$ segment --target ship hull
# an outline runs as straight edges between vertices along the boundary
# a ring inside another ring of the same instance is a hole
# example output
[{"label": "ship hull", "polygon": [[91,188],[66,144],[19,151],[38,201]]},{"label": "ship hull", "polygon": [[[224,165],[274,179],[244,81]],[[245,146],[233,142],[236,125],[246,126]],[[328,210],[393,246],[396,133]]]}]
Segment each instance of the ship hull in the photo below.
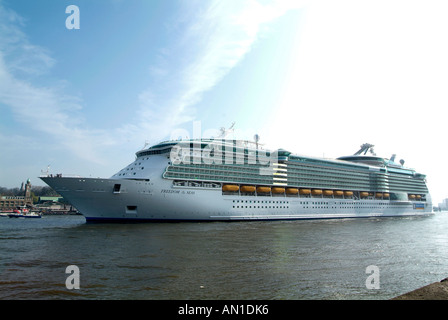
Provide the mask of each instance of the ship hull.
[{"label": "ship hull", "polygon": [[149,180],[83,178],[59,177],[41,177],[41,179],[59,193],[85,216],[86,220],[90,222],[127,222],[172,221],[233,221],[266,220],[325,219],[411,216],[432,214],[432,206],[430,201],[424,202],[411,201],[347,199],[316,197],[305,197],[282,195],[274,196],[226,194],[219,188],[178,187],[173,185],[171,181],[162,178]]}]

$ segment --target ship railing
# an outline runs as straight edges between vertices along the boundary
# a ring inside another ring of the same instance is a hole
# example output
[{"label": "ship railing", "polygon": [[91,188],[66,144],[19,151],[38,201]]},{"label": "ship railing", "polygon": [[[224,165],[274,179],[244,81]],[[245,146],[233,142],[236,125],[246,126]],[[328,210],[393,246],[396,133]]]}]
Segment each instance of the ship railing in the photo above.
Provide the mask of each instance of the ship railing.
[{"label": "ship railing", "polygon": [[65,174],[60,173],[56,174],[50,174],[40,175],[40,177],[44,177],[57,178],[63,177],[74,178],[81,178],[82,176],[74,174]]}]

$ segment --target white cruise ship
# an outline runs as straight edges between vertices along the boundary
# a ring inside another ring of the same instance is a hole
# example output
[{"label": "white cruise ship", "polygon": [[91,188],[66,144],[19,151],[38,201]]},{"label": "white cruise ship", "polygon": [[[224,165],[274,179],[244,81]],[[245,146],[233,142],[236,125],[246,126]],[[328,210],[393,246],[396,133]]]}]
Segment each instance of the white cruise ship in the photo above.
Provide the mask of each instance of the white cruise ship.
[{"label": "white cruise ship", "polygon": [[135,161],[109,178],[66,177],[62,174],[39,177],[79,210],[88,221],[208,221],[353,218],[361,217],[423,215],[432,213],[432,203],[424,175],[395,162],[395,154],[389,159],[376,156],[372,151],[373,145],[365,144],[353,155],[332,160],[298,155],[282,149],[271,151],[264,150],[255,142],[239,140],[209,139],[193,139],[177,141],[166,141],[137,152]]}]

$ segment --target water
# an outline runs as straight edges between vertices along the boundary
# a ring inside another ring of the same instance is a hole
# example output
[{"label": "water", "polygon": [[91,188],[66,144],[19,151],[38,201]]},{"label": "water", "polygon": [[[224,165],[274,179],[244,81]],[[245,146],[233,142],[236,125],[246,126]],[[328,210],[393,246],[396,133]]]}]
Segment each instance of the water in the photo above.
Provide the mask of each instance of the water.
[{"label": "water", "polygon": [[[0,299],[242,299],[387,299],[448,277],[448,212],[427,217],[386,218],[260,222],[165,223],[131,224],[86,224],[83,216],[46,216],[41,219],[20,219],[0,218]],[[67,265],[77,265],[80,271],[80,290],[67,290],[65,283],[68,276],[65,272]],[[379,268],[379,289],[366,289],[366,268],[372,264]]]}]

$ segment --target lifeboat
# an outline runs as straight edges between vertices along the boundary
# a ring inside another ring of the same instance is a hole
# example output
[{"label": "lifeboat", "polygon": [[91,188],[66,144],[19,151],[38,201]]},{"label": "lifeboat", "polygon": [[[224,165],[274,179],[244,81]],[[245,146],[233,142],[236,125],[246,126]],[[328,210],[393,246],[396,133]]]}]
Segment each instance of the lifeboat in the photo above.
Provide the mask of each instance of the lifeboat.
[{"label": "lifeboat", "polygon": [[361,197],[365,198],[369,196],[369,193],[367,192],[360,192],[360,197]]},{"label": "lifeboat", "polygon": [[377,198],[382,198],[383,196],[383,194],[381,193],[376,193],[375,196]]},{"label": "lifeboat", "polygon": [[252,193],[254,193],[256,189],[255,186],[241,186],[241,192]]},{"label": "lifeboat", "polygon": [[258,194],[259,193],[270,193],[271,189],[270,187],[266,187],[260,186],[256,188]]},{"label": "lifeboat", "polygon": [[311,194],[311,190],[309,189],[300,189],[299,191],[300,195],[309,195]]},{"label": "lifeboat", "polygon": [[222,191],[227,192],[237,192],[239,190],[239,186],[237,185],[223,185],[222,187]]},{"label": "lifeboat", "polygon": [[335,196],[343,196],[344,192],[339,190],[335,190],[334,193]]},{"label": "lifeboat", "polygon": [[388,193],[384,193],[383,196],[385,198],[389,198],[390,194]]},{"label": "lifeboat", "polygon": [[322,193],[323,193],[321,189],[313,189],[312,191],[312,195],[322,195]]},{"label": "lifeboat", "polygon": [[324,190],[323,193],[325,196],[332,196],[333,194],[333,190]]},{"label": "lifeboat", "polygon": [[297,188],[287,188],[286,191],[287,194],[297,194],[299,193],[299,189]]},{"label": "lifeboat", "polygon": [[349,197],[353,196],[353,192],[351,191],[344,191],[344,196]]},{"label": "lifeboat", "polygon": [[285,188],[279,187],[273,187],[272,189],[272,193],[277,194],[281,194],[285,192]]},{"label": "lifeboat", "polygon": [[420,195],[416,195],[416,199],[421,199],[423,197]]},{"label": "lifeboat", "polygon": [[409,195],[409,199],[414,199],[417,197],[415,195],[411,194]]}]

